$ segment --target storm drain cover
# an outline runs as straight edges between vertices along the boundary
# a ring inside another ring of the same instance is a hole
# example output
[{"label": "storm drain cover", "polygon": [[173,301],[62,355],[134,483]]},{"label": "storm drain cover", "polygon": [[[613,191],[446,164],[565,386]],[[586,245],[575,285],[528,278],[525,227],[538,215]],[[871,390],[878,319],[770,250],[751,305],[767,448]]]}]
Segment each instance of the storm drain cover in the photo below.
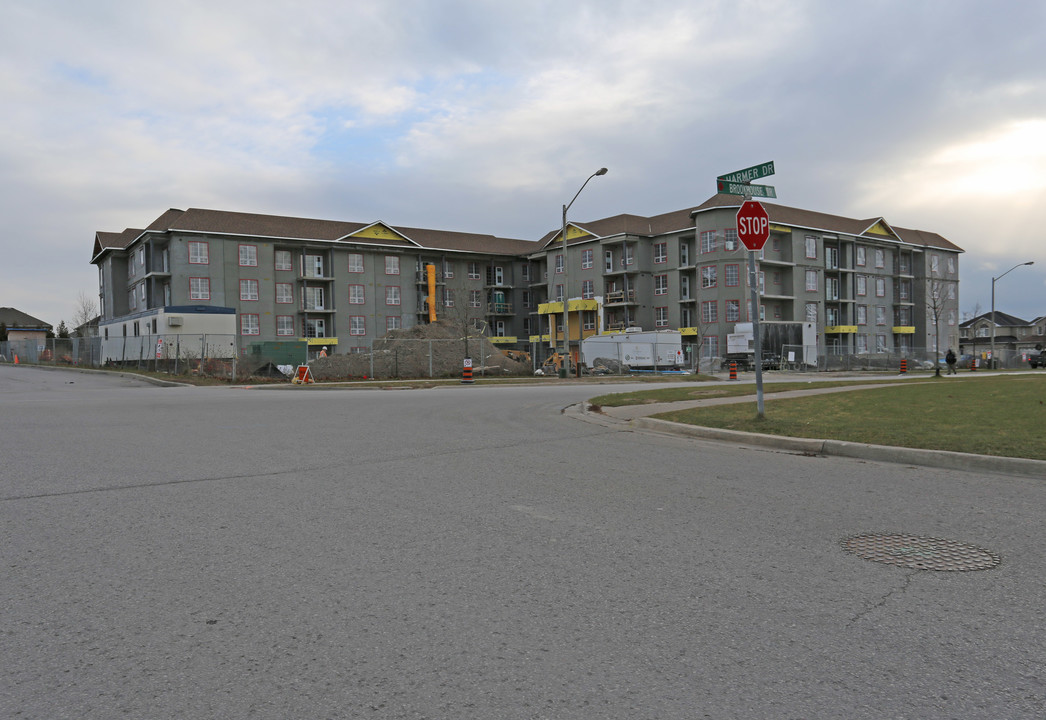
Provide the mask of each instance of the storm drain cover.
[{"label": "storm drain cover", "polygon": [[1000,562],[999,556],[981,548],[947,539],[903,534],[864,534],[843,539],[842,544],[844,549],[864,559],[912,569],[941,571],[970,571],[995,568]]}]

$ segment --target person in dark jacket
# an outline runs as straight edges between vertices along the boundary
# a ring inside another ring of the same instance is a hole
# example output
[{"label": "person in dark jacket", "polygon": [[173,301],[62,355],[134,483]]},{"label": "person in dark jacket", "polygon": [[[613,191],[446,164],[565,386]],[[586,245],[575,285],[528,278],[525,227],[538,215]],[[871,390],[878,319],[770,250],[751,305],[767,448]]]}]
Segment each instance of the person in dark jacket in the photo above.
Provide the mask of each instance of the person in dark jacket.
[{"label": "person in dark jacket", "polygon": [[957,359],[955,354],[952,349],[949,348],[946,354],[945,360],[948,367],[947,374],[956,374],[956,365]]}]

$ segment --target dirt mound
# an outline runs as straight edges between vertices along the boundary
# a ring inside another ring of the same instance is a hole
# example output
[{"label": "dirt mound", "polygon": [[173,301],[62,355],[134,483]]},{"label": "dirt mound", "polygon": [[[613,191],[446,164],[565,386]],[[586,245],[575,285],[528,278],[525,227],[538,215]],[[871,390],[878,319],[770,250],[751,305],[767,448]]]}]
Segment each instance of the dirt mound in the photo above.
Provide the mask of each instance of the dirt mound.
[{"label": "dirt mound", "polygon": [[[461,377],[467,344],[460,328],[438,323],[417,325],[408,329],[390,331],[386,336],[375,341],[372,352],[335,354],[312,361],[310,365],[314,380],[323,381],[369,378],[404,378]],[[510,359],[485,337],[473,336],[467,339],[468,354],[472,357],[474,375],[529,375],[532,371],[530,364]]]}]

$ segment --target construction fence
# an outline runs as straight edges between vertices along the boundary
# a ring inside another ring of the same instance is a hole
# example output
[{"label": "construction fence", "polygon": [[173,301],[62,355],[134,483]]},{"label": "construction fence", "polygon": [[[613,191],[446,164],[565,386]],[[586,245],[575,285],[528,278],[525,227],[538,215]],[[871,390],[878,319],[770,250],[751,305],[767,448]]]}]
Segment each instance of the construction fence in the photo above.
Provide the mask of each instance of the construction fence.
[{"label": "construction fence", "polygon": [[339,353],[337,346],[329,347],[325,356],[321,356],[321,347],[299,339],[282,342],[252,342],[242,336],[218,334],[162,334],[111,338],[50,338],[43,341],[0,341],[0,362],[91,368],[130,369],[185,376],[195,375],[227,379],[268,378],[289,380],[298,365],[310,364],[315,380],[390,378],[408,379],[417,378],[461,377],[466,353],[472,358],[475,373],[480,377],[533,373],[529,360],[517,361],[493,346],[486,338],[452,339],[381,338],[373,341],[359,340],[356,345]]}]

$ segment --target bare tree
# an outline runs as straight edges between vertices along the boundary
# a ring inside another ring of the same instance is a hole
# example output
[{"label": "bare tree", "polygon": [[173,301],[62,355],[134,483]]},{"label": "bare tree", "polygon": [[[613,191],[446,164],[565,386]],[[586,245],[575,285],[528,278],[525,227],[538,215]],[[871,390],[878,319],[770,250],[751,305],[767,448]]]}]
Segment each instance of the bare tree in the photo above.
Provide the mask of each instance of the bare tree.
[{"label": "bare tree", "polygon": [[947,288],[947,284],[939,280],[932,280],[929,286],[927,297],[927,307],[933,320],[935,335],[935,376],[940,376],[940,331],[941,317],[943,313]]},{"label": "bare tree", "polygon": [[73,330],[78,334],[86,332],[86,325],[99,316],[98,307],[98,299],[87,292],[81,290],[78,294],[72,318]]}]

